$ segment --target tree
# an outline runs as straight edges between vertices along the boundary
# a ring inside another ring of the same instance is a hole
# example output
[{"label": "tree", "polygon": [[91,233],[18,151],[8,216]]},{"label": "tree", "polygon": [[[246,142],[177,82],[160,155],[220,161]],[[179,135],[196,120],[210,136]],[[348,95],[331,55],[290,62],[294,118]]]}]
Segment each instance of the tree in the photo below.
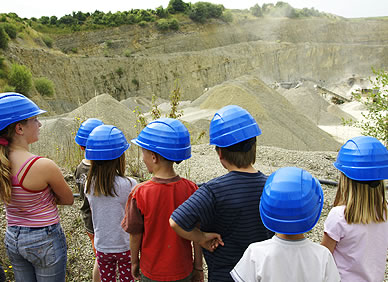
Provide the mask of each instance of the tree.
[{"label": "tree", "polygon": [[186,10],[187,4],[181,0],[170,0],[170,1],[167,8],[169,12],[173,13],[178,12],[184,12]]},{"label": "tree", "polygon": [[365,122],[355,122],[351,120],[345,121],[345,123],[362,129],[362,134],[372,136],[380,140],[388,147],[388,72],[381,70],[376,70],[372,68],[373,73],[377,76],[374,79],[370,78],[373,87],[371,91],[364,93],[360,90],[355,93],[352,93],[354,99],[362,103],[366,108],[367,112],[362,114],[365,119]]},{"label": "tree", "polygon": [[50,24],[52,25],[56,25],[57,23],[58,18],[55,16],[51,16],[50,19]]},{"label": "tree", "polygon": [[9,83],[13,86],[15,87],[15,91],[19,93],[27,95],[27,94],[30,89],[32,85],[32,75],[29,69],[25,66],[16,64],[12,64],[11,70],[9,76]]},{"label": "tree", "polygon": [[258,4],[255,4],[254,6],[250,8],[250,11],[253,16],[258,17],[262,17],[263,15],[261,8]]}]

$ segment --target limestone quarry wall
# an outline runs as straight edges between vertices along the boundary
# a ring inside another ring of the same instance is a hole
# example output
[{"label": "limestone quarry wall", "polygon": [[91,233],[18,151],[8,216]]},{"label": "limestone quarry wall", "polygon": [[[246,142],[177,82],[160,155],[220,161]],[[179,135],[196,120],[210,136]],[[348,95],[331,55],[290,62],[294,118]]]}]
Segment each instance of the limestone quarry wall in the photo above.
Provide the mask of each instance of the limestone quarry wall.
[{"label": "limestone quarry wall", "polygon": [[[346,20],[304,20],[267,19],[241,22],[233,25],[217,23],[207,25],[183,24],[180,31],[175,33],[159,34],[151,29],[129,26],[91,32],[84,32],[58,37],[55,42],[56,48],[63,50],[78,49],[78,54],[65,54],[56,50],[42,48],[34,49],[11,44],[5,56],[15,62],[26,65],[31,69],[34,77],[44,76],[54,81],[56,88],[55,98],[34,98],[49,108],[52,112],[61,113],[70,111],[101,93],[108,93],[118,100],[134,96],[151,97],[152,93],[162,98],[168,98],[177,78],[182,91],[182,99],[193,100],[201,95],[205,89],[246,74],[256,74],[266,83],[295,80],[303,78],[328,82],[355,73],[367,76],[371,74],[371,67],[384,68],[388,67],[388,23],[377,20],[354,21]],[[128,57],[124,56],[124,50],[129,50],[133,53]],[[107,50],[106,41],[111,41],[111,47]]]}]

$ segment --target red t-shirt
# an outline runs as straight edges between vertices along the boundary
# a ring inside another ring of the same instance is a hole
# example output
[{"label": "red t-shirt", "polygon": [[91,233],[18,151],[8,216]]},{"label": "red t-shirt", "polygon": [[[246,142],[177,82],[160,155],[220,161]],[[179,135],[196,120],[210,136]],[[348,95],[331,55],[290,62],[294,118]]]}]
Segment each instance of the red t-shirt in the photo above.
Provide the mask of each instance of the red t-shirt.
[{"label": "red t-shirt", "polygon": [[196,191],[197,187],[196,184],[178,176],[170,179],[166,179],[154,178],[138,185],[130,196],[127,203],[126,213],[122,223],[123,230],[134,234],[143,233],[140,251],[141,252],[140,269],[145,276],[153,280],[164,281],[172,281],[182,279],[186,277],[192,272],[193,266],[192,249],[191,242],[178,236],[169,224],[169,219],[173,211]]}]

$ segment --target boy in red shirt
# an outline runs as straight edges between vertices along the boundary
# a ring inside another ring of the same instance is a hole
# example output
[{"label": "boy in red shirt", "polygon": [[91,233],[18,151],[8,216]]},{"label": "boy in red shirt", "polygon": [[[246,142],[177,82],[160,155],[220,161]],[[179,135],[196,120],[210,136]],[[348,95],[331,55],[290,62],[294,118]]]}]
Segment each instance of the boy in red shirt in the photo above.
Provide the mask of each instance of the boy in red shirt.
[{"label": "boy in red shirt", "polygon": [[170,228],[169,219],[173,211],[197,190],[196,184],[176,174],[173,167],[174,162],[178,163],[191,157],[190,135],[187,129],[180,121],[169,118],[162,118],[148,124],[133,142],[142,148],[143,160],[149,172],[153,174],[153,178],[137,185],[131,193],[128,199],[125,216],[122,222],[123,229],[130,234],[130,244],[132,259],[132,273],[134,278],[143,281],[203,281],[202,252],[198,245],[194,244],[194,263],[193,261],[191,241],[181,238]]}]

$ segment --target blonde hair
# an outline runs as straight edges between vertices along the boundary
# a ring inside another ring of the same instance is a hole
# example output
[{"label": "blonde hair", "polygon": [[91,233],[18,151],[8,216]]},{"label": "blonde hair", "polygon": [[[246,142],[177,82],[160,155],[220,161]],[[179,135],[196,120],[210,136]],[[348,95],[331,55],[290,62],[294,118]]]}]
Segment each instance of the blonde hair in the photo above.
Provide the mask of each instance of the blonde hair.
[{"label": "blonde hair", "polygon": [[15,133],[15,128],[17,123],[25,124],[28,120],[22,120],[9,125],[7,127],[0,131],[0,137],[4,138],[10,143],[6,146],[0,144],[0,200],[7,204],[10,202],[12,190],[11,173],[11,164],[9,160],[9,146]]},{"label": "blonde hair", "polygon": [[364,224],[384,222],[387,220],[387,204],[385,194],[384,180],[380,180],[376,188],[371,188],[368,183],[363,183],[350,179],[341,172],[336,196],[334,202],[334,206],[345,205],[344,217],[348,224]]},{"label": "blonde hair", "polygon": [[125,154],[123,153],[120,157],[113,160],[97,160],[91,161],[91,167],[88,174],[86,188],[86,193],[90,193],[92,182],[94,186],[94,195],[97,196],[103,195],[104,196],[117,196],[114,185],[116,175],[117,176],[124,177],[125,171]]}]

